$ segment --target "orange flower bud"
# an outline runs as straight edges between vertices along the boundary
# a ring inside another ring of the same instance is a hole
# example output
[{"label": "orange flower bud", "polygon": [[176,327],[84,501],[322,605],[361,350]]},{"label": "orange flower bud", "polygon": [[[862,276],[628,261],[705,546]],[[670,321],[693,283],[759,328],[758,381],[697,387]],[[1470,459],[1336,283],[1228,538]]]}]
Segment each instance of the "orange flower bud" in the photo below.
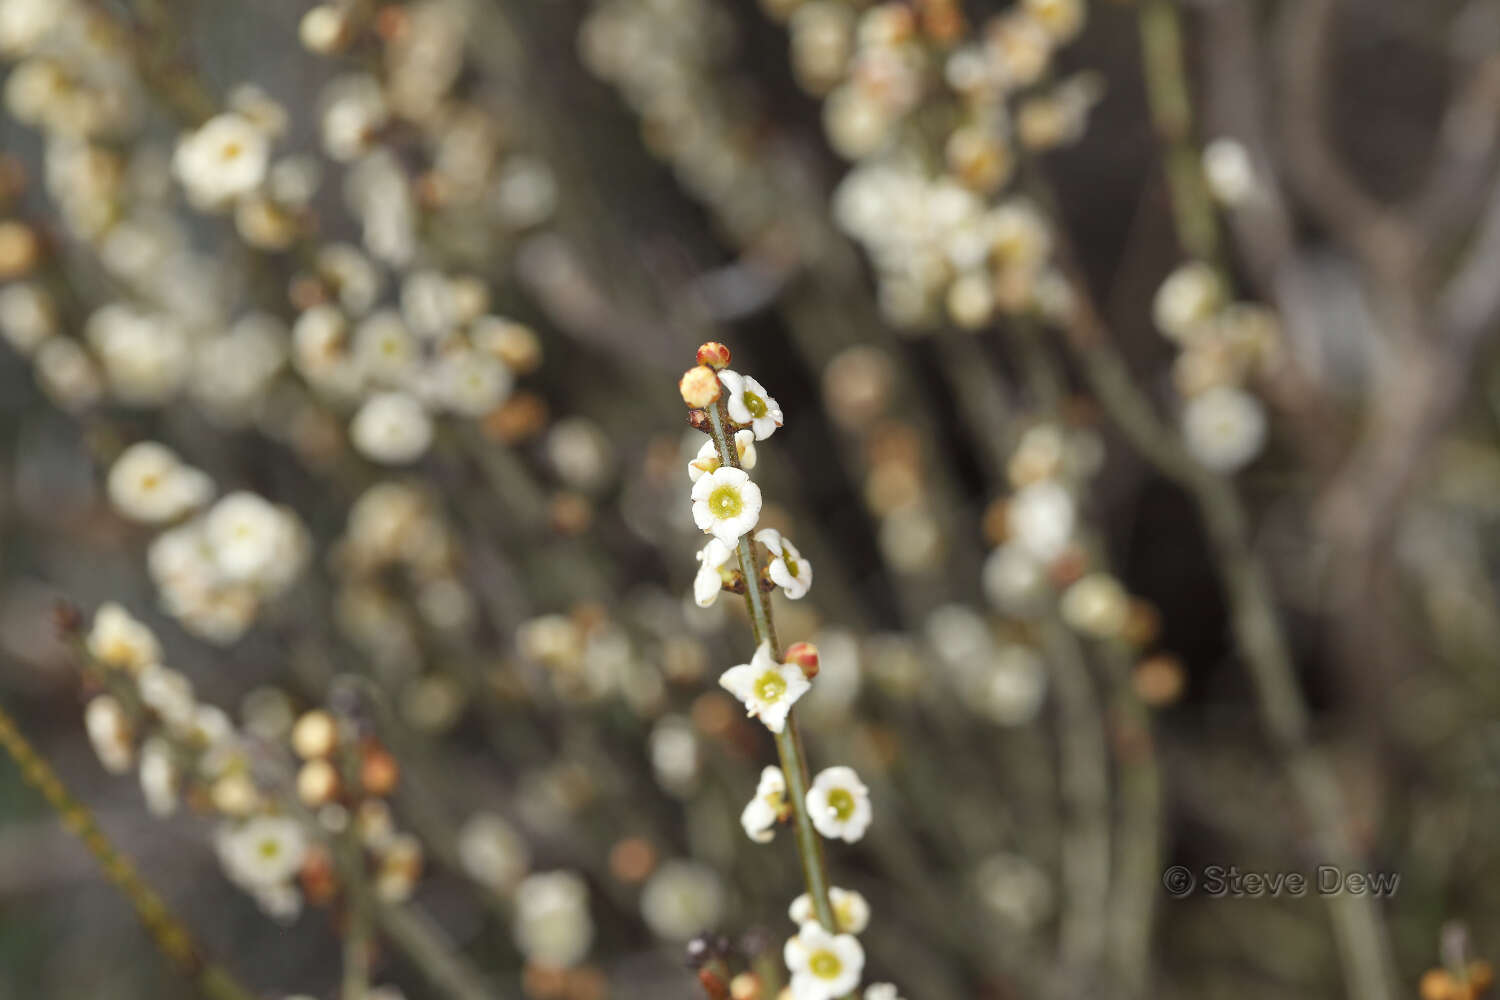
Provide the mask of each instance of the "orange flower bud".
[{"label": "orange flower bud", "polygon": [[380,746],[367,745],[363,752],[360,771],[360,778],[364,791],[368,794],[378,796],[387,796],[395,789],[399,775],[399,767],[394,757]]},{"label": "orange flower bud", "polygon": [[797,664],[802,670],[805,676],[810,680],[816,677],[819,671],[819,654],[816,646],[809,642],[800,641],[791,645],[786,652],[786,662]]},{"label": "orange flower bud", "polygon": [[697,361],[700,366],[705,366],[717,370],[725,368],[730,364],[731,355],[727,346],[721,343],[712,341],[702,344],[697,351]]}]

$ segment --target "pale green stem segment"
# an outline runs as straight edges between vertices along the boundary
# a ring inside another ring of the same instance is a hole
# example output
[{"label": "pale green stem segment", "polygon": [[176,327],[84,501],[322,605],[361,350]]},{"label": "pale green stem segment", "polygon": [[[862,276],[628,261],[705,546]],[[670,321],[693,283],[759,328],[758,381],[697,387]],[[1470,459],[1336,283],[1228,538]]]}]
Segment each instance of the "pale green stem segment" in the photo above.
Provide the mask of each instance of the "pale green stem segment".
[{"label": "pale green stem segment", "polygon": [[7,711],[0,707],[0,746],[16,763],[25,782],[37,790],[58,815],[64,827],[80,839],[108,879],[130,902],[155,945],[208,1000],[255,1000],[254,996],[224,969],[207,961],[186,927],[169,910],[158,894],[145,882],[128,856],[118,849],[100,827],[90,810],[72,795],[44,757],[25,738]]},{"label": "pale green stem segment", "polygon": [[[829,884],[821,840],[808,811],[806,797],[810,780],[805,754],[793,711],[788,716],[782,732],[773,734],[786,782],[796,843],[806,885],[818,922],[831,933],[839,933],[829,895]],[[739,539],[737,550],[740,566],[746,585],[746,600],[757,645],[767,641],[774,659],[781,663],[782,651],[776,633],[767,594],[759,588],[760,571],[751,534],[747,533]],[[740,466],[732,429],[722,400],[706,409],[713,439],[722,465],[736,468]]]}]

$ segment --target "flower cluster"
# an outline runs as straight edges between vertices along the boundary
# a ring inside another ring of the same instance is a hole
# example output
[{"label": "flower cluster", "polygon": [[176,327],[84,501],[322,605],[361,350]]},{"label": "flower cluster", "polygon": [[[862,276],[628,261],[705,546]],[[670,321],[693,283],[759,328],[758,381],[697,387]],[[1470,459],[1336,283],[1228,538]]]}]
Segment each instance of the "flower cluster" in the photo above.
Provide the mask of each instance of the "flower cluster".
[{"label": "flower cluster", "polygon": [[1189,261],[1171,272],[1156,292],[1152,313],[1158,330],[1180,349],[1173,368],[1173,382],[1184,401],[1181,418],[1184,440],[1193,457],[1211,469],[1233,473],[1258,456],[1266,437],[1266,417],[1261,402],[1244,387],[1253,376],[1271,369],[1280,349],[1279,323],[1272,310],[1250,303],[1229,301],[1228,286],[1218,269],[1202,261]]},{"label": "flower cluster", "polygon": [[[698,604],[710,604],[720,588],[745,591],[760,642],[750,661],[724,671],[719,683],[776,737],[783,767],[765,767],[754,796],[741,813],[741,823],[750,839],[761,844],[773,839],[777,825],[801,814],[822,837],[853,843],[863,838],[873,816],[868,789],[853,769],[842,765],[822,769],[803,792],[805,762],[790,730],[792,707],[811,690],[821,665],[816,647],[797,641],[778,657],[765,593],[778,586],[790,600],[805,597],[812,580],[812,567],[791,542],[774,529],[755,530],[761,507],[761,492],[742,467],[746,448],[753,448],[746,431],[757,441],[768,439],[783,422],[782,409],[757,380],[729,369],[729,351],[722,344],[706,343],[698,350],[699,365],[684,375],[679,388],[692,411],[690,423],[710,433],[718,465],[712,468],[712,455],[704,453],[691,465],[693,513],[697,527],[714,536],[699,556],[700,568],[694,589]],[[856,936],[868,923],[869,907],[860,894],[834,888],[825,901],[805,895],[793,902],[790,913],[800,930],[783,948],[794,1000],[831,1000],[857,988],[862,976],[865,954]],[[833,926],[824,926],[817,917],[821,906],[831,909]],[[796,768],[797,785],[790,784],[786,768]],[[789,794],[795,786],[802,801]]]}]

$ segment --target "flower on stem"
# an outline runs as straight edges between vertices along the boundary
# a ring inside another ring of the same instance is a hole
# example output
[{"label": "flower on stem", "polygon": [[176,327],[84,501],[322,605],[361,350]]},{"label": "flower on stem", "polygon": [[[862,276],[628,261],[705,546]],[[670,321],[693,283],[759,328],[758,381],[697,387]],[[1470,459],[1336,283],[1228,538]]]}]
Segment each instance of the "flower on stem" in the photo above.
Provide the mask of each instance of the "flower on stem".
[{"label": "flower on stem", "polygon": [[[688,472],[690,480],[695,483],[705,474],[719,469],[722,464],[713,441],[709,440],[704,442],[694,460],[688,464]],[[734,438],[740,466],[744,470],[754,469],[757,459],[753,431],[746,429],[735,432]]]},{"label": "flower on stem", "polygon": [[1266,419],[1264,409],[1257,398],[1241,389],[1228,386],[1218,386],[1201,393],[1187,402],[1182,413],[1183,434],[1189,451],[1200,463],[1219,472],[1230,473],[1237,471],[1256,457],[1264,445],[1266,434]]},{"label": "flower on stem", "polygon": [[106,666],[137,672],[159,661],[161,654],[160,644],[149,627],[134,618],[118,603],[108,602],[98,608],[86,642],[88,651],[93,658]]},{"label": "flower on stem", "polygon": [[785,776],[778,766],[767,766],[763,770],[754,796],[747,804],[741,814],[741,823],[748,837],[756,843],[768,843],[774,838],[775,826],[789,812],[789,804],[785,798],[786,788]]},{"label": "flower on stem", "polygon": [[766,440],[782,425],[783,415],[779,405],[756,379],[725,369],[717,377],[730,394],[726,404],[730,418],[738,424],[747,425],[752,429],[757,440]]},{"label": "flower on stem", "polygon": [[693,487],[691,497],[694,502],[693,515],[697,526],[731,546],[737,543],[740,537],[753,528],[758,520],[762,503],[760,490],[743,470],[725,467],[717,469],[700,477]]},{"label": "flower on stem", "polygon": [[215,116],[180,142],[173,156],[173,169],[194,206],[206,210],[215,208],[258,187],[265,177],[269,159],[269,145],[266,133],[248,118],[237,113],[229,112]]},{"label": "flower on stem", "polygon": [[[861,934],[868,925],[870,916],[870,905],[859,892],[838,887],[829,887],[829,897],[838,931],[845,934]],[[811,921],[817,921],[810,894],[804,893],[796,898],[789,907],[789,916],[799,927]]]},{"label": "flower on stem", "polygon": [[868,790],[851,767],[835,766],[825,769],[816,776],[806,798],[808,811],[815,827],[823,836],[852,843],[862,838],[873,817]]},{"label": "flower on stem", "polygon": [[716,601],[720,592],[729,580],[723,568],[733,556],[733,549],[718,538],[712,538],[698,554],[700,566],[694,580],[694,598],[698,606],[706,608],[712,606]]},{"label": "flower on stem", "polygon": [[92,746],[105,769],[114,774],[125,774],[132,766],[134,759],[134,751],[128,719],[123,708],[115,698],[107,694],[95,696],[88,704],[85,711],[86,730]]},{"label": "flower on stem", "polygon": [[107,478],[107,490],[111,501],[120,512],[133,520],[149,523],[161,523],[171,521],[207,501],[214,491],[212,481],[203,473],[182,463],[174,452],[159,443],[144,441],[128,447],[113,464]]},{"label": "flower on stem", "polygon": [[686,372],[679,381],[679,389],[685,404],[693,409],[702,409],[715,403],[719,397],[719,382],[712,368],[700,364]]},{"label": "flower on stem", "polygon": [[772,557],[767,566],[767,571],[772,581],[781,586],[788,599],[796,600],[805,596],[812,582],[813,574],[811,563],[803,558],[794,545],[776,530],[768,528],[756,533],[755,539],[767,547]]},{"label": "flower on stem", "polygon": [[781,733],[792,706],[811,686],[799,665],[788,663],[778,664],[772,656],[769,641],[762,641],[751,662],[730,668],[720,677],[720,684],[746,705],[749,715],[758,717],[772,732]]},{"label": "flower on stem", "polygon": [[784,958],[791,975],[791,991],[793,1000],[830,1000],[844,995],[858,986],[864,963],[864,952],[857,939],[849,934],[831,934],[814,921],[804,923],[796,936],[788,940],[784,950]]}]

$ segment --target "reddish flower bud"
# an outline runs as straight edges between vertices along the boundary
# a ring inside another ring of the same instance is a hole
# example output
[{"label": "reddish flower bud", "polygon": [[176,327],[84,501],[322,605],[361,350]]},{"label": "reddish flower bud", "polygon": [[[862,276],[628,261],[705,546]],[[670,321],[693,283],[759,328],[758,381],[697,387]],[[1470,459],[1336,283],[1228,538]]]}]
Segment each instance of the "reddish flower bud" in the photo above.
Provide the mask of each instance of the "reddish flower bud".
[{"label": "reddish flower bud", "polygon": [[703,343],[697,350],[697,360],[699,365],[706,366],[716,370],[725,369],[730,363],[731,355],[727,346],[719,342],[711,342]]},{"label": "reddish flower bud", "polygon": [[820,662],[818,650],[811,642],[800,641],[792,644],[787,650],[785,662],[797,664],[802,670],[805,676],[810,680],[818,675]]}]

